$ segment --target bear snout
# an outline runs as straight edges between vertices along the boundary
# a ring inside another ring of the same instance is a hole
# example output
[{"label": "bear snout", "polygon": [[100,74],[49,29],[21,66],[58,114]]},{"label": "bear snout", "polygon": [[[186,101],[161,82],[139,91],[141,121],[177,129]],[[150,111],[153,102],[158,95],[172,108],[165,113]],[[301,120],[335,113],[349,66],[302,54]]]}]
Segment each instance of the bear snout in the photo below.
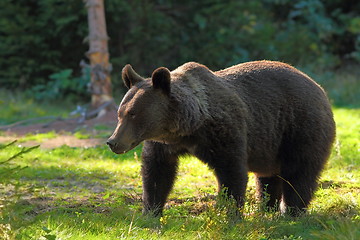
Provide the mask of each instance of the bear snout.
[{"label": "bear snout", "polygon": [[111,150],[112,151],[117,154],[120,154],[126,151],[123,150],[122,152],[121,148],[123,147],[119,146],[119,144],[114,140],[116,139],[110,138],[109,138],[106,143],[108,145]]},{"label": "bear snout", "polygon": [[116,146],[116,144],[113,139],[108,139],[106,143],[110,148],[114,148],[112,147]]},{"label": "bear snout", "polygon": [[123,144],[119,143],[116,139],[112,138],[109,138],[106,143],[113,152],[117,154],[122,154],[127,152],[137,146],[139,144],[136,142],[131,143],[133,144]]},{"label": "bear snout", "polygon": [[114,139],[109,138],[106,143],[112,151],[116,153],[116,150],[117,144]]}]

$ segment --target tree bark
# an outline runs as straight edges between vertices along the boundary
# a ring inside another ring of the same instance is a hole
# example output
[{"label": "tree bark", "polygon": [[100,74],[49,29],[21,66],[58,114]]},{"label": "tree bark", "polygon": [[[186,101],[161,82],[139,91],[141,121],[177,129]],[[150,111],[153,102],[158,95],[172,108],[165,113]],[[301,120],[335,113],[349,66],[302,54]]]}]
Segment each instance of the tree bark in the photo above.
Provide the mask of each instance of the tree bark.
[{"label": "tree bark", "polygon": [[106,27],[104,5],[103,0],[84,0],[84,2],[88,12],[88,18],[89,34],[88,38],[89,44],[89,50],[86,54],[90,61],[91,73],[91,81],[90,85],[91,97],[91,108],[96,109],[109,102],[113,102],[111,80],[111,74],[112,67],[109,61],[108,42],[108,37]]}]

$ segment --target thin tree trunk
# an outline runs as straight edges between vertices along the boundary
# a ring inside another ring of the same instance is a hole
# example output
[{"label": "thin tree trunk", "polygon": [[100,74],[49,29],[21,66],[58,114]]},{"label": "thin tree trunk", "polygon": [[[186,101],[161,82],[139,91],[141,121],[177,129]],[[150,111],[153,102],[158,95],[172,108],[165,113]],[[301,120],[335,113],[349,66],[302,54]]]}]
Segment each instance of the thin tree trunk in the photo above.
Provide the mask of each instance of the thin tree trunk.
[{"label": "thin tree trunk", "polygon": [[108,38],[106,28],[104,5],[103,0],[84,0],[86,7],[88,11],[88,18],[89,34],[88,38],[89,44],[89,50],[86,54],[90,61],[91,71],[91,84],[90,88],[92,96],[91,99],[91,108],[94,109],[98,108],[102,105],[107,103],[111,101],[113,102],[112,94],[111,79],[110,74],[112,67],[109,61],[108,43]]}]

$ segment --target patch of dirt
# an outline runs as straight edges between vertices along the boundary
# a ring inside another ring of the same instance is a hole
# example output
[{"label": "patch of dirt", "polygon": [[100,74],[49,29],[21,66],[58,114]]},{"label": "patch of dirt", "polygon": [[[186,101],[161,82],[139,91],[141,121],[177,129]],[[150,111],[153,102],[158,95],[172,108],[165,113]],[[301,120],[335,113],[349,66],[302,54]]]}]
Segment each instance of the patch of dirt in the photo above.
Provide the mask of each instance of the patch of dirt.
[{"label": "patch of dirt", "polygon": [[59,136],[54,138],[48,139],[39,143],[35,141],[28,141],[20,144],[23,146],[32,146],[40,144],[40,147],[45,148],[55,148],[64,145],[72,147],[93,147],[99,145],[105,144],[105,139],[101,138],[79,139],[68,133],[73,133],[79,130],[83,131],[91,135],[95,135],[98,131],[94,128],[97,126],[107,127],[114,130],[117,122],[117,115],[115,111],[111,111],[99,117],[81,122],[77,119],[61,119],[55,120],[45,123],[37,123],[29,125],[20,125],[2,129],[3,136],[0,136],[0,143],[8,143],[18,139],[28,134],[32,134],[45,133],[53,131],[59,134]]}]

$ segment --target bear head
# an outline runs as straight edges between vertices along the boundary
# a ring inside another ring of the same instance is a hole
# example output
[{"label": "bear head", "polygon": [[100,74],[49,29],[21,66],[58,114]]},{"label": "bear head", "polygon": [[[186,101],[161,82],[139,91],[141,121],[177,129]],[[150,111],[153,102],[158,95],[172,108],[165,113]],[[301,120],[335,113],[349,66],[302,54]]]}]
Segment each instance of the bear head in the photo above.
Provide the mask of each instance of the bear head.
[{"label": "bear head", "polygon": [[171,77],[170,72],[167,68],[163,67],[158,68],[152,73],[152,77],[146,79],[137,74],[129,64],[122,69],[122,78],[125,85],[128,89],[119,106],[118,111],[118,123],[114,132],[107,142],[112,151],[118,154],[124,153],[132,149],[142,141],[150,139],[160,141],[164,139],[169,131],[169,122],[171,119],[168,114],[170,105]]}]

